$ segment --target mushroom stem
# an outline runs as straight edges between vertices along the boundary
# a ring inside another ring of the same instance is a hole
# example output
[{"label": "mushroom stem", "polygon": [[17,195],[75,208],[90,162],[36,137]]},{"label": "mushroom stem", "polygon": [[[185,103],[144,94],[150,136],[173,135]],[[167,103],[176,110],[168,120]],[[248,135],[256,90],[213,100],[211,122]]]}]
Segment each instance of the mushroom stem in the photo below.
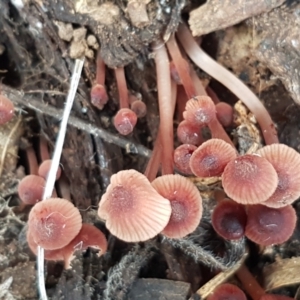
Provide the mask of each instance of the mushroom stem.
[{"label": "mushroom stem", "polygon": [[42,162],[46,160],[49,160],[50,158],[48,147],[48,144],[45,138],[41,137],[39,143],[40,158]]},{"label": "mushroom stem", "polygon": [[235,94],[249,109],[254,115],[260,126],[266,144],[278,143],[279,142],[275,126],[267,110],[256,96],[246,85],[230,72],[215,61],[202,50],[197,44],[189,30],[184,24],[180,24],[178,28],[177,35],[183,48],[194,63],[200,68],[220,82]]},{"label": "mushroom stem", "polygon": [[118,88],[120,105],[120,109],[125,108],[129,108],[128,92],[125,75],[124,68],[122,67],[118,68],[117,68],[114,70]]},{"label": "mushroom stem", "polygon": [[191,77],[196,90],[197,95],[207,95],[207,93],[204,87],[202,82],[199,78],[196,72],[192,68],[191,73]]},{"label": "mushroom stem", "polygon": [[33,146],[32,148],[31,146],[26,149],[26,153],[28,164],[29,170],[29,174],[34,175],[38,175],[38,168],[39,168],[35,152],[34,151]]},{"label": "mushroom stem", "polygon": [[173,174],[173,115],[174,113],[172,107],[173,102],[171,88],[171,80],[169,66],[169,61],[166,49],[162,41],[158,41],[160,42],[155,42],[152,46],[155,55],[155,59],[157,79],[158,99],[159,103],[160,125],[159,129],[160,133],[163,137],[161,141],[162,147],[162,171],[163,175],[168,174]]},{"label": "mushroom stem", "polygon": [[162,148],[160,134],[158,133],[152,153],[150,160],[149,160],[145,171],[144,174],[148,179],[151,183],[156,177],[159,169],[160,168],[162,152],[161,150]]},{"label": "mushroom stem", "polygon": [[265,292],[254,277],[250,272],[246,266],[247,265],[243,264],[236,273],[236,274],[238,278],[241,282],[244,288],[253,300],[259,300],[264,294],[265,296]]},{"label": "mushroom stem", "polygon": [[105,82],[105,65],[100,53],[101,52],[99,48],[99,50],[97,55],[96,66],[96,84],[100,84],[100,85],[104,86]]},{"label": "mushroom stem", "polygon": [[169,52],[172,58],[177,71],[181,80],[186,93],[189,99],[197,95],[196,92],[193,82],[189,73],[189,67],[188,63],[182,56],[174,35],[173,33],[166,44]]},{"label": "mushroom stem", "polygon": [[221,139],[230,144],[234,147],[236,147],[235,146],[224,129],[223,127],[218,120],[217,117],[209,123],[208,126],[211,132],[212,136],[212,138],[217,138]]}]

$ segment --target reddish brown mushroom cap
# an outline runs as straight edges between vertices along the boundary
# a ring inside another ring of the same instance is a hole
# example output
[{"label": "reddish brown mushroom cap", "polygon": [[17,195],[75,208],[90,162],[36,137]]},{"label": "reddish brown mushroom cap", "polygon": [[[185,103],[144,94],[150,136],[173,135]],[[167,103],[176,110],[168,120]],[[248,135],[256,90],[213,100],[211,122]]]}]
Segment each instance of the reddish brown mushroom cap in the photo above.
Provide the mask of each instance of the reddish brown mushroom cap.
[{"label": "reddish brown mushroom cap", "polygon": [[224,190],[229,197],[235,201],[242,204],[258,204],[267,200],[274,192],[278,183],[278,177],[274,168],[266,159],[256,155],[245,155],[230,161],[226,166],[222,175],[222,182]]},{"label": "reddish brown mushroom cap", "polygon": [[243,237],[245,233],[245,229],[247,220],[247,215],[243,205],[237,203],[233,201],[228,199],[224,199],[218,203],[214,210],[212,214],[212,225],[215,230],[219,235],[225,239],[230,240],[237,240]]},{"label": "reddish brown mushroom cap", "polygon": [[210,294],[207,298],[207,300],[247,300],[247,298],[244,292],[236,286],[232,284],[224,283],[226,284],[222,284],[215,288],[215,289],[212,294]]},{"label": "reddish brown mushroom cap", "polygon": [[271,144],[273,145],[266,146],[260,149],[257,153],[268,160],[273,166],[277,173],[278,177],[278,184],[276,190],[268,200],[262,204],[267,206],[276,208],[285,206],[292,203],[300,197],[300,174],[299,170],[300,162],[300,154],[293,149],[283,144]]},{"label": "reddish brown mushroom cap", "polygon": [[247,212],[247,222],[245,234],[249,239],[256,243],[260,245],[267,246],[275,244],[279,244],[283,243],[289,239],[293,233],[295,228],[297,219],[295,211],[291,205],[286,206],[278,209],[268,207],[261,205],[254,205],[248,207]]},{"label": "reddish brown mushroom cap", "polygon": [[82,220],[79,211],[72,203],[67,200],[58,198],[52,198],[45,200],[38,203],[33,207],[29,215],[28,225],[28,229],[33,238],[34,242],[45,249],[49,250],[53,250],[61,248],[65,246],[77,235],[81,228],[82,224]]},{"label": "reddish brown mushroom cap", "polygon": [[74,239],[66,246],[62,250],[63,255],[65,263],[65,267],[66,269],[70,268],[70,264],[74,257],[74,253],[77,251],[84,251],[89,248],[92,248],[98,250],[98,256],[102,255],[106,252],[107,248],[107,241],[105,235],[96,227],[90,224],[82,224],[82,228]]},{"label": "reddish brown mushroom cap", "polygon": [[35,175],[26,175],[20,182],[18,186],[18,194],[22,202],[23,202],[28,205],[33,205],[40,201],[42,198],[44,191],[45,186],[46,184],[45,179],[39,176]]},{"label": "reddish brown mushroom cap", "polygon": [[190,144],[198,146],[199,145],[204,141],[201,131],[201,127],[197,125],[192,124],[185,120],[183,120],[179,125],[177,129],[177,136],[180,142],[184,144]]},{"label": "reddish brown mushroom cap", "polygon": [[197,148],[196,146],[188,144],[183,144],[175,149],[174,152],[174,163],[179,172],[180,172],[186,175],[191,175],[193,174],[190,168],[189,161],[190,163],[190,159],[193,153]]},{"label": "reddish brown mushroom cap", "polygon": [[196,176],[201,177],[208,177],[219,176],[223,173],[224,169],[228,163],[232,160],[236,158],[237,154],[236,149],[231,146],[231,145],[220,139],[210,139],[198,147],[193,153],[190,160],[190,166],[192,171]]},{"label": "reddish brown mushroom cap", "polygon": [[0,95],[0,125],[2,125],[6,123],[12,119],[14,115],[14,106],[12,102],[7,98],[2,95]]},{"label": "reddish brown mushroom cap", "polygon": [[206,96],[197,96],[187,101],[185,111],[183,114],[184,119],[188,121],[188,122],[192,124],[201,126],[205,125],[209,123],[216,118],[216,111],[215,106],[213,102],[210,97]]},{"label": "reddish brown mushroom cap", "polygon": [[[38,169],[38,174],[45,179],[47,179],[50,169],[52,161],[53,160],[50,159],[43,161],[40,165]],[[56,180],[58,180],[60,178],[61,174],[61,168],[59,167],[56,174]]]},{"label": "reddish brown mushroom cap", "polygon": [[106,226],[111,233],[120,239],[129,242],[145,241],[152,238],[162,231],[169,221],[171,213],[171,206],[169,201],[158,194],[146,177],[142,174],[134,170],[126,170],[118,172],[111,177],[111,182],[107,189],[106,193],[102,197],[99,205],[98,214],[100,218],[106,220]]},{"label": "reddish brown mushroom cap", "polygon": [[105,104],[107,103],[108,99],[108,95],[107,95],[105,87],[101,84],[96,84],[92,87],[91,92],[91,101],[92,105],[96,107],[101,110],[102,110]]},{"label": "reddish brown mushroom cap", "polygon": [[137,116],[131,109],[125,108],[121,108],[117,113],[114,118],[114,125],[116,129],[119,133],[123,135],[127,135],[131,133],[133,130],[137,122]]},{"label": "reddish brown mushroom cap", "polygon": [[193,183],[186,178],[180,175],[165,175],[155,179],[152,184],[159,194],[170,201],[172,210],[171,216],[167,226],[163,229],[162,233],[168,237],[173,238],[181,238],[189,234],[195,230],[199,224],[202,216],[202,198],[197,188],[193,184]]}]

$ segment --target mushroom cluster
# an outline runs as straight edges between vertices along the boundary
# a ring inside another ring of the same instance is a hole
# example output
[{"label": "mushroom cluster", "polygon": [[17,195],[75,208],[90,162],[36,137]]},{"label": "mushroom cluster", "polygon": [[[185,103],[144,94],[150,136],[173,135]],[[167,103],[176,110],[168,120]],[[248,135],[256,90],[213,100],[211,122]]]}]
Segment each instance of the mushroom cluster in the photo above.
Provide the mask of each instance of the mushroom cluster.
[{"label": "mushroom cluster", "polygon": [[[132,170],[122,171],[112,177],[110,185],[100,201],[98,213],[101,218],[106,221],[107,228],[120,239],[130,242],[143,241],[160,233],[172,238],[182,238],[196,229],[200,222],[202,209],[201,196],[196,188],[192,186],[186,177],[174,174],[174,168],[183,175],[203,178],[216,177],[221,181],[225,197],[218,202],[212,215],[212,224],[217,233],[224,238],[236,240],[245,236],[259,245],[270,245],[283,243],[292,236],[296,223],[296,214],[291,204],[300,197],[300,174],[296,171],[300,161],[300,155],[290,147],[279,143],[275,127],[269,114],[257,97],[238,79],[206,55],[193,38],[185,25],[181,24],[176,34],[171,35],[165,46],[161,40],[152,45],[156,67],[158,98],[160,121],[159,130],[152,154],[144,175]],[[212,90],[204,87],[190,63],[183,56],[188,56],[195,64],[217,79],[239,97],[253,114],[259,125],[266,145],[255,152],[240,155],[233,141],[226,131],[226,127],[234,125],[234,111],[230,105],[220,101]],[[120,101],[120,109],[114,119],[115,128],[122,134],[128,134],[132,132],[137,120],[136,116],[129,107],[130,103],[125,77],[124,68],[116,68],[115,72]],[[177,138],[182,144],[174,150],[173,126],[175,105],[180,122],[177,128]],[[100,57],[101,68],[97,68],[97,78],[102,77],[100,85],[104,86],[105,67]],[[206,140],[202,133],[204,129],[210,132],[211,138]],[[162,175],[156,179],[160,166]],[[98,75],[101,69],[102,75]]]}]

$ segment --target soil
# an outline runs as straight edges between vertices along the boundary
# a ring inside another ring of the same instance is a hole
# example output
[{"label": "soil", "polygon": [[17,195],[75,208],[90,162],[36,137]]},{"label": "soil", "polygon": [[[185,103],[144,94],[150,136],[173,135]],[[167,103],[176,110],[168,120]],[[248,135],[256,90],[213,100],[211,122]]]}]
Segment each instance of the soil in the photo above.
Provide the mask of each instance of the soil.
[{"label": "soil", "polygon": [[[32,146],[40,162],[39,143],[41,137],[47,141],[52,152],[75,58],[86,55],[85,63],[68,128],[61,161],[65,185],[74,205],[79,208],[84,222],[92,223],[104,232],[108,239],[108,252],[99,258],[93,250],[76,254],[71,270],[64,270],[62,262],[46,262],[46,289],[50,299],[113,299],[197,299],[196,291],[220,273],[223,277],[220,282],[226,280],[239,284],[232,275],[247,255],[247,265],[267,290],[294,297],[300,297],[300,279],[296,268],[284,272],[281,261],[300,256],[300,231],[299,224],[289,241],[279,246],[260,248],[243,239],[237,242],[228,242],[218,237],[211,226],[210,215],[215,202],[212,198],[212,190],[220,183],[195,181],[204,198],[204,216],[197,230],[185,239],[173,240],[160,236],[146,243],[132,244],[125,243],[111,236],[96,214],[99,200],[109,184],[110,176],[120,170],[132,168],[143,172],[151,153],[159,125],[155,68],[150,46],[159,36],[166,40],[182,20],[187,21],[191,12],[206,1],[138,1],[138,14],[127,9],[127,1],[117,0],[109,2],[93,0],[78,1],[64,0],[1,0],[0,8],[0,90],[13,101],[17,109],[16,117],[0,130],[0,158],[3,154],[6,160],[1,163],[0,202],[0,299],[14,299],[29,300],[38,299],[35,256],[29,250],[26,240],[26,224],[30,207],[22,206],[17,193],[18,183],[29,171],[25,150]],[[251,10],[245,18],[237,18],[225,28],[217,23],[202,39],[203,48],[221,64],[230,70],[254,91],[265,105],[277,125],[280,141],[300,151],[300,89],[299,85],[300,39],[298,32],[300,4],[296,1],[275,1],[277,5]],[[128,87],[132,92],[140,94],[147,107],[147,116],[139,120],[133,135],[125,138],[118,135],[112,126],[112,118],[118,109],[118,95],[112,67],[125,66]],[[89,93],[95,77],[95,58],[98,47],[106,64],[106,85],[110,99],[104,110],[99,111],[91,105]],[[234,95],[223,86],[194,66],[199,76],[222,100],[234,105],[237,101]],[[246,114],[239,125],[255,126],[254,135],[260,140],[259,128],[251,120],[251,116]],[[241,145],[246,139],[236,127],[227,129]],[[215,10],[222,1],[207,1],[207,12],[214,14]],[[277,278],[281,271],[285,276],[285,285]],[[295,202],[294,207],[300,215],[299,203]],[[232,16],[230,6],[223,10]],[[264,270],[269,265],[273,266],[272,272]],[[212,290],[216,282],[212,282],[207,289]],[[300,266],[299,259],[293,263]],[[174,126],[179,123],[175,118]]]}]

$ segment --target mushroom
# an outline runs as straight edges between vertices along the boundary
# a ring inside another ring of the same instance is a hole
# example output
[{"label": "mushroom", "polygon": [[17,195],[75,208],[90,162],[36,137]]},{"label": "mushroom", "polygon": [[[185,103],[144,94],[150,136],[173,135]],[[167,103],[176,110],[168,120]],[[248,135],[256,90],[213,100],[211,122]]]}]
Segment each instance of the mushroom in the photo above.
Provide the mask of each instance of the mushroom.
[{"label": "mushroom", "polygon": [[14,114],[14,106],[12,102],[6,97],[2,95],[0,95],[0,125],[3,125],[8,122],[13,118]]},{"label": "mushroom", "polygon": [[300,159],[300,154],[293,149],[283,144],[273,144],[264,147],[257,151],[257,154],[263,157],[269,161],[272,165],[277,173],[278,177],[278,184],[274,193],[270,197],[267,201],[263,202],[262,204],[267,206],[277,208],[285,206],[292,203],[300,197],[300,175],[299,171]]},{"label": "mushroom", "polygon": [[210,177],[219,176],[223,173],[224,169],[228,163],[232,160],[236,158],[237,154],[236,149],[231,145],[220,139],[210,139],[202,144],[195,150],[191,156],[190,161],[190,167],[194,175],[201,177]]},{"label": "mushroom", "polygon": [[65,246],[77,235],[81,228],[82,224],[82,219],[78,209],[68,200],[59,198],[50,198],[46,200],[39,202],[33,207],[29,215],[28,222],[28,229],[35,243],[41,247],[48,250],[53,250],[61,248]]},{"label": "mushroom", "polygon": [[289,239],[292,235],[296,226],[297,218],[296,213],[291,205],[276,209],[260,205],[247,206],[247,221],[245,233],[246,237],[252,241],[260,245],[267,246],[275,244],[279,244],[283,243]]},{"label": "mushroom", "polygon": [[159,194],[170,201],[172,210],[171,216],[167,226],[163,229],[162,234],[163,234],[170,238],[181,238],[193,232],[199,224],[202,216],[202,199],[198,190],[190,180],[180,175],[169,174],[157,178],[152,182],[152,186],[156,189]]},{"label": "mushroom", "polygon": [[93,105],[99,109],[102,110],[104,106],[107,102],[108,100],[108,96],[105,87],[105,65],[100,53],[100,48],[98,51],[96,63],[96,79],[94,85],[92,86],[91,93],[91,101],[92,105]]},{"label": "mushroom", "polygon": [[239,203],[244,204],[258,204],[267,200],[274,192],[278,183],[278,176],[273,166],[266,159],[256,155],[244,155],[231,160],[226,166],[222,175],[222,184],[225,192],[230,198]]},{"label": "mushroom", "polygon": [[152,238],[162,231],[168,223],[171,213],[171,206],[169,201],[158,194],[149,181],[144,175],[134,170],[125,170],[119,172],[111,177],[111,181],[105,193],[102,197],[100,201],[98,212],[99,217],[106,221],[106,226],[109,231],[118,238],[127,242],[134,242],[145,241]]},{"label": "mushroom", "polygon": [[203,136],[202,138],[201,126],[190,123],[186,120],[182,120],[184,121],[180,122],[177,128],[177,136],[179,141],[184,144],[190,144],[198,146],[202,144],[204,141]]},{"label": "mushroom", "polygon": [[217,204],[213,211],[211,218],[212,225],[215,231],[222,237],[227,240],[237,240],[243,237],[245,233],[245,229],[247,220],[247,215],[244,206],[233,201],[229,199],[224,199],[217,203]]},{"label": "mushroom", "polygon": [[[49,171],[51,166],[52,160],[50,159],[46,159],[48,160],[44,160],[40,165],[38,169],[38,175],[45,179],[46,180],[48,176]],[[56,174],[56,180],[58,180],[60,178],[61,174],[61,168],[59,167]]]},{"label": "mushroom", "polygon": [[185,175],[193,175],[193,173],[190,167],[190,159],[193,153],[197,148],[196,146],[188,144],[183,144],[175,149],[174,152],[174,162],[175,166],[178,170],[180,172]]},{"label": "mushroom", "polygon": [[247,298],[245,294],[241,289],[236,286],[232,284],[226,283],[225,283],[216,287],[212,293],[207,297],[207,300],[233,300],[247,300]]}]

